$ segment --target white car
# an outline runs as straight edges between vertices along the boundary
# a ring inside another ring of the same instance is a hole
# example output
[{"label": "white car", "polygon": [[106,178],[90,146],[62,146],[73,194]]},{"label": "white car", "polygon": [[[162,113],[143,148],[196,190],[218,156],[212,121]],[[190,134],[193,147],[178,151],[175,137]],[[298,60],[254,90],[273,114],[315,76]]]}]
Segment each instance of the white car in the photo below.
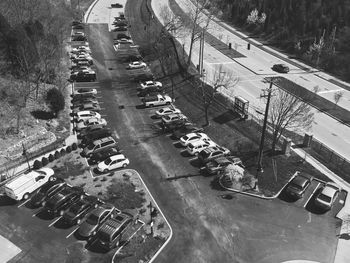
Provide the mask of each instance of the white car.
[{"label": "white car", "polygon": [[107,172],[114,169],[121,168],[123,167],[124,169],[128,164],[129,166],[129,159],[127,158],[122,154],[118,154],[113,156],[108,157],[105,161],[99,163],[97,166],[98,171],[103,172]]},{"label": "white car", "polygon": [[141,89],[145,89],[153,87],[162,87],[162,83],[157,81],[153,81],[149,80],[151,81],[146,81],[141,83],[140,86],[141,84]]},{"label": "white car", "polygon": [[127,66],[127,69],[138,69],[143,68],[147,66],[146,63],[145,63],[141,61],[135,61],[131,63]]},{"label": "white car", "polygon": [[162,117],[162,122],[163,124],[167,124],[180,120],[187,120],[187,117],[184,115],[180,113],[176,113],[178,114],[169,114]]},{"label": "white car", "polygon": [[155,113],[158,118],[161,117],[171,114],[178,114],[182,112],[178,109],[174,107],[165,107],[163,108],[162,108]]},{"label": "white car", "polygon": [[133,41],[130,39],[124,38],[122,38],[115,41],[115,42],[119,44],[133,44]]},{"label": "white car", "polygon": [[338,195],[341,190],[338,186],[333,183],[327,183],[325,186],[319,193],[315,199],[315,205],[323,209],[327,210],[331,209],[332,206]]},{"label": "white car", "polygon": [[75,89],[74,94],[92,94],[96,95],[97,93],[97,89],[83,88],[81,88],[76,90]]},{"label": "white car", "polygon": [[187,152],[191,155],[196,155],[200,153],[202,151],[210,147],[212,147],[216,146],[216,143],[209,139],[205,140],[198,140],[191,142],[187,145]]},{"label": "white car", "polygon": [[101,115],[97,112],[93,111],[86,110],[88,111],[81,111],[77,112],[76,121],[79,122],[83,122],[89,119],[94,118],[101,119]]},{"label": "white car", "polygon": [[107,123],[105,119],[101,118],[100,119],[96,118],[90,118],[83,122],[79,122],[76,127],[76,130],[79,131],[80,131],[90,126],[97,125],[107,125]]},{"label": "white car", "polygon": [[202,133],[190,133],[186,135],[185,135],[180,138],[180,141],[181,145],[186,147],[189,143],[200,140],[205,141],[209,141],[210,139],[206,134]]}]

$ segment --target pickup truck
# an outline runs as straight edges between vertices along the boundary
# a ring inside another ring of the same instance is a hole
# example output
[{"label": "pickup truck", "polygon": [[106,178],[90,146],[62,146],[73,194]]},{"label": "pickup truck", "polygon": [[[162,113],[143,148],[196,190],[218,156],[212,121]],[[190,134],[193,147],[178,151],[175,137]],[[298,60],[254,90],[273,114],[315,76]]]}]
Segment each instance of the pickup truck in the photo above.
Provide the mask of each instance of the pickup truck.
[{"label": "pickup truck", "polygon": [[163,95],[159,94],[155,96],[151,96],[145,97],[142,99],[142,101],[145,107],[150,107],[164,105],[169,105],[172,101],[172,99],[167,95]]}]

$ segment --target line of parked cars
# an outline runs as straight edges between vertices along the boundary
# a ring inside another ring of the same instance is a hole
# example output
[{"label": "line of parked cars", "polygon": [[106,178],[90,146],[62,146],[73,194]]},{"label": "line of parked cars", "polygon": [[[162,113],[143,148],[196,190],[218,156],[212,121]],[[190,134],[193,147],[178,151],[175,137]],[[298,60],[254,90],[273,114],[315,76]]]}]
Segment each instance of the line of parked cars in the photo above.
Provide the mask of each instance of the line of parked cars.
[{"label": "line of parked cars", "polygon": [[[314,205],[318,208],[325,211],[330,210],[336,199],[341,191],[341,188],[333,182],[322,183],[322,185],[316,194],[314,201]],[[287,195],[292,198],[296,200],[302,198],[307,189],[311,184],[313,177],[307,174],[299,172],[297,172],[292,179],[287,185],[284,190]]]},{"label": "line of parked cars", "polygon": [[69,185],[63,179],[54,177],[54,171],[50,168],[41,168],[41,169],[24,174],[12,180],[4,186],[5,192],[7,196],[17,201],[24,200],[28,200],[29,207],[36,209],[40,208],[40,213],[45,212],[54,217],[60,217],[63,223],[70,226],[79,225],[76,231],[76,235],[80,238],[87,239],[89,243],[93,243],[109,250],[119,245],[122,235],[133,222],[133,216],[125,212],[120,211],[112,205],[105,202],[94,196],[86,194],[82,188]]},{"label": "line of parked cars", "polygon": [[85,25],[80,21],[72,21],[72,34],[71,36],[72,42],[77,41],[82,41],[85,43],[72,49],[70,53],[70,58],[72,63],[71,68],[71,73],[69,81],[74,82],[85,82],[96,81],[96,73],[91,67],[93,64],[93,60],[91,56],[91,51],[88,44],[86,36],[84,32]]}]

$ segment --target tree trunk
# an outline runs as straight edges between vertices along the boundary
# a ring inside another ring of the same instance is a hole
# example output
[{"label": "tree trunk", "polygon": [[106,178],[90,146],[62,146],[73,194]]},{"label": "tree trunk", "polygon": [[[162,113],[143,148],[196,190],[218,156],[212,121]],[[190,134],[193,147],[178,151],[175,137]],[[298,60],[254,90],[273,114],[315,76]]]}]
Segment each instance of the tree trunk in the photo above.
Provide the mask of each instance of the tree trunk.
[{"label": "tree trunk", "polygon": [[20,127],[21,113],[21,109],[20,106],[17,110],[16,127],[16,132],[18,135]]},{"label": "tree trunk", "polygon": [[180,72],[182,73],[184,70],[184,69],[181,62],[176,46],[176,44],[173,37],[170,37],[169,39],[170,41],[173,46],[176,57],[176,61]]},{"label": "tree trunk", "polygon": [[191,60],[192,52],[194,41],[194,34],[192,33],[191,37],[190,46],[188,58],[187,64],[189,65],[191,64]]}]

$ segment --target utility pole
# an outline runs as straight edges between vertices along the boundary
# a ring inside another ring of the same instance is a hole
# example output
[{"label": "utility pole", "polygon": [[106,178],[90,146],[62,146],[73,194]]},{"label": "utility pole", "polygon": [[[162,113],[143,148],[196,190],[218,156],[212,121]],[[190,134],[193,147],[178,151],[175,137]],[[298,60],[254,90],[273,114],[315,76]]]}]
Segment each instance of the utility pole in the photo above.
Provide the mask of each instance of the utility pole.
[{"label": "utility pole", "polygon": [[201,33],[200,37],[200,41],[199,58],[199,70],[198,68],[200,75],[200,77],[203,77],[204,70],[203,66],[204,54],[204,28],[203,31]]},{"label": "utility pole", "polygon": [[262,161],[264,144],[266,129],[267,124],[269,107],[271,96],[273,90],[272,89],[273,84],[273,80],[271,77],[270,81],[270,85],[268,89],[265,91],[267,91],[267,95],[261,95],[261,97],[267,97],[267,101],[265,111],[264,120],[262,130],[261,138],[260,142],[258,159],[257,168],[258,174],[259,172],[261,173],[263,172]]}]

